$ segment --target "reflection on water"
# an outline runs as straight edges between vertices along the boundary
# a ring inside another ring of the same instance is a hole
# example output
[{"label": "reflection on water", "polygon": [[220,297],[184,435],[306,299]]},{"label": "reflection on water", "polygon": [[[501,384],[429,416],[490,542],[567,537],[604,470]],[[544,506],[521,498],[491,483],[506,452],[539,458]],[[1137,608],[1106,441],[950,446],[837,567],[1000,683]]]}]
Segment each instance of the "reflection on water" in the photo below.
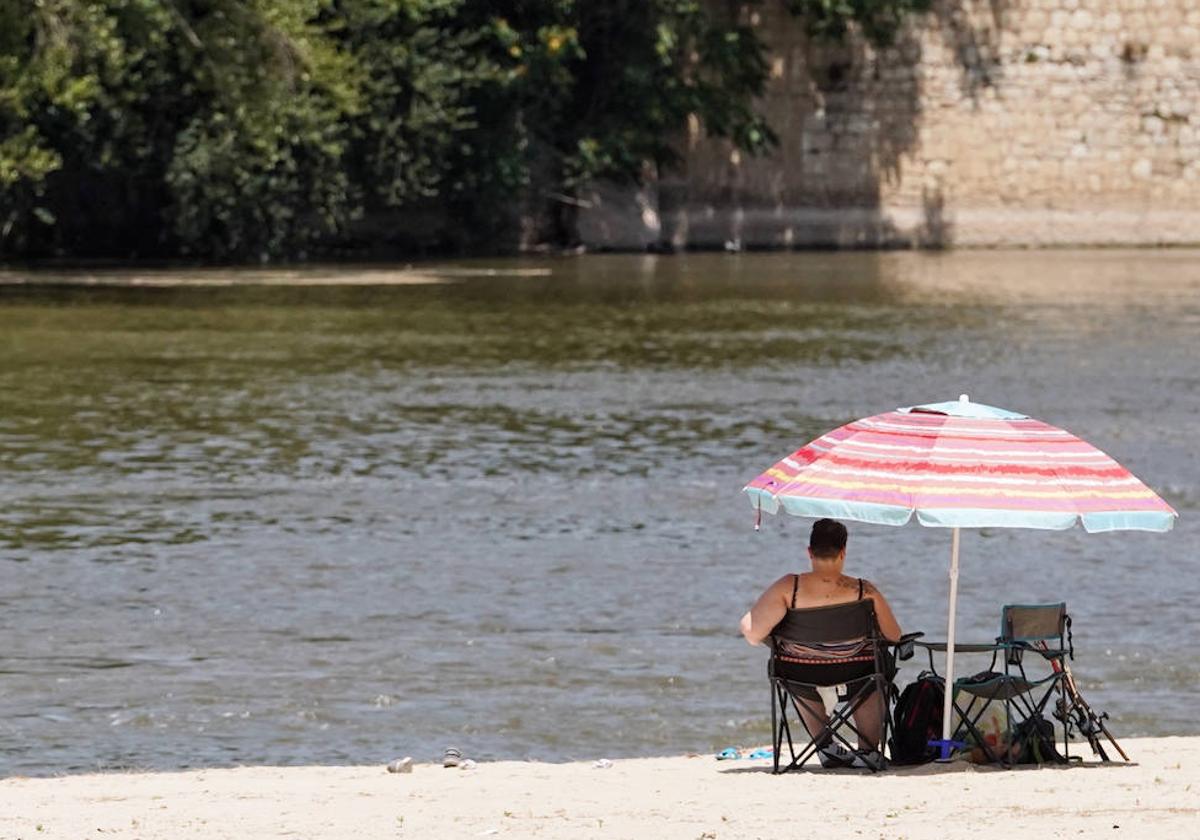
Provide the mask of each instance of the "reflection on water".
[{"label": "reflection on water", "polygon": [[[792,254],[520,260],[401,269],[104,273],[84,275],[0,272],[0,562],[0,622],[0,773],[48,773],[110,765],[167,767],[262,762],[381,762],[401,754],[431,757],[453,742],[477,757],[579,758],[701,750],[768,737],[763,655],[735,638],[736,617],[771,579],[796,567],[807,530],[804,520],[771,520],[755,535],[741,483],[811,437],[860,415],[970,393],[977,400],[1018,409],[1081,434],[1133,469],[1181,512],[1171,535],[986,531],[964,534],[959,633],[975,640],[993,636],[1002,602],[1065,598],[1076,619],[1077,669],[1091,701],[1113,712],[1119,734],[1196,732],[1190,708],[1200,671],[1178,636],[1194,625],[1200,496],[1200,381],[1200,254],[1190,251],[796,255]],[[868,576],[890,595],[905,626],[944,635],[948,534],[934,529],[852,527],[851,570]]]}]

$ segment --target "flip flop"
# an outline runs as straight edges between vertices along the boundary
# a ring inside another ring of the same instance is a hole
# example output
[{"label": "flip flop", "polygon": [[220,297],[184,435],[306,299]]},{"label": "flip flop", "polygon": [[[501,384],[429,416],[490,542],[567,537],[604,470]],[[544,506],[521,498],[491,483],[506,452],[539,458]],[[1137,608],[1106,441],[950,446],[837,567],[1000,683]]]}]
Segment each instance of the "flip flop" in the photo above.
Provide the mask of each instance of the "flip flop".
[{"label": "flip flop", "polygon": [[739,751],[732,747],[722,749],[715,757],[719,760],[741,759],[741,755]]},{"label": "flip flop", "polygon": [[760,748],[751,752],[747,757],[749,759],[770,759],[774,756],[772,748]]}]

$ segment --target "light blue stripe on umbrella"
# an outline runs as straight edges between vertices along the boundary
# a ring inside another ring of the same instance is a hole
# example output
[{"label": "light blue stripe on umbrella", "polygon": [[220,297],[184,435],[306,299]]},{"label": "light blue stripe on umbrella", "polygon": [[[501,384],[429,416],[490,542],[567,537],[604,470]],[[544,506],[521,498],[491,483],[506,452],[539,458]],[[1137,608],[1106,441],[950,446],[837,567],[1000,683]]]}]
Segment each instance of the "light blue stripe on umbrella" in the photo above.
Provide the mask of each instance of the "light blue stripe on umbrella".
[{"label": "light blue stripe on umbrella", "polygon": [[[1153,511],[1115,511],[1080,514],[1072,512],[1020,511],[980,508],[931,508],[915,510],[919,524],[928,527],[997,527],[1045,530],[1066,530],[1079,523],[1090,533],[1124,530],[1166,532],[1172,530],[1176,517],[1173,513]],[[902,526],[910,520],[914,511],[904,507],[841,500],[787,496],[777,497],[760,488],[746,487],[745,491],[753,504],[769,514],[776,514],[781,506],[790,515],[818,518],[825,517],[892,526]]]},{"label": "light blue stripe on umbrella", "polygon": [[1173,512],[1145,511],[1111,511],[1080,514],[1071,512],[1010,511],[991,509],[921,509],[916,512],[920,524],[930,527],[997,527],[1048,530],[1067,530],[1079,522],[1087,532],[1092,533],[1120,530],[1137,530],[1157,532],[1166,532],[1172,529],[1176,516]]}]

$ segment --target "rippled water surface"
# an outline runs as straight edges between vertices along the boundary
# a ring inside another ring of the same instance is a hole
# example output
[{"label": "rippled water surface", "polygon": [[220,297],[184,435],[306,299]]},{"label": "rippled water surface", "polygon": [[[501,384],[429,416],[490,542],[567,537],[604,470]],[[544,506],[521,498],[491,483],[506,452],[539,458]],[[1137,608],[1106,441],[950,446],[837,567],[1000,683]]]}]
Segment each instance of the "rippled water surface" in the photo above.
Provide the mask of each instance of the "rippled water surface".
[{"label": "rippled water surface", "polygon": [[[800,566],[808,522],[771,518],[757,534],[740,486],[772,462],[832,426],[900,405],[952,399],[961,392],[1069,428],[1115,456],[1173,503],[1182,517],[1170,535],[985,530],[964,533],[959,636],[990,639],[1002,602],[1065,599],[1075,618],[1076,668],[1092,704],[1110,710],[1118,734],[1196,734],[1196,608],[1200,595],[1200,253],[1186,251],[617,257],[429,265],[412,274],[346,269],[287,272],[0,273],[0,774],[44,774],[114,766],[166,768],[247,763],[381,762],[408,753],[425,760],[452,743],[474,757],[597,758],[711,749],[770,737],[764,654],[736,636],[736,619],[769,581]],[[944,638],[948,531],[852,525],[848,571],[870,577],[889,595],[904,626]]]}]

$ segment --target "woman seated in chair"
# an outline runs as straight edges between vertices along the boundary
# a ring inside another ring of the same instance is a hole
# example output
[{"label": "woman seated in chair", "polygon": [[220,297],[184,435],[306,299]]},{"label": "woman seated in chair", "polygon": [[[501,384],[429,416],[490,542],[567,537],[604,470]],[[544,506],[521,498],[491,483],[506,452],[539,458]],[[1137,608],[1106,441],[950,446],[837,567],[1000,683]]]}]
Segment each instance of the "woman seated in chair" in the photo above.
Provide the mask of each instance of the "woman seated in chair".
[{"label": "woman seated in chair", "polygon": [[[831,519],[821,519],[813,524],[808,550],[812,571],[786,575],[772,584],[741,619],[740,630],[751,645],[763,644],[789,610],[828,606],[866,599],[872,600],[880,631],[888,641],[900,641],[901,630],[885,597],[873,584],[860,578],[846,576],[843,571],[846,555],[847,531],[844,525]],[[860,737],[859,749],[869,752],[878,751],[886,700],[877,692],[855,709],[853,717]],[[831,685],[844,684],[874,672],[874,662],[855,661],[811,666],[815,681]],[[794,696],[809,733],[819,733],[829,719],[822,700],[815,696]],[[821,763],[827,767],[848,765],[853,760],[833,744],[825,744],[820,751]]]}]

